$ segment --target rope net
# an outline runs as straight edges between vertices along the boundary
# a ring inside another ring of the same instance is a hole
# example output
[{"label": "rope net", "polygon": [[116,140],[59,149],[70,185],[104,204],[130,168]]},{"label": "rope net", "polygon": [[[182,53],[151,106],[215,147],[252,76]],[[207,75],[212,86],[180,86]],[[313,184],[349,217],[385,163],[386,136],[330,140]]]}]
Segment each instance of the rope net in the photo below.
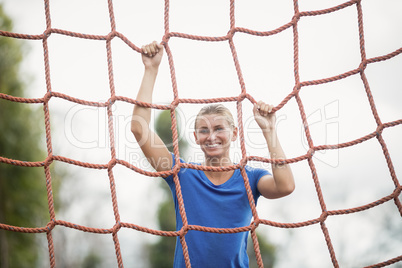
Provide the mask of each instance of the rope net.
[{"label": "rope net", "polygon": [[[230,233],[250,231],[258,266],[263,267],[262,259],[256,234],[256,230],[260,224],[281,228],[299,228],[316,224],[320,225],[334,267],[339,267],[338,262],[326,224],[327,216],[343,215],[367,210],[392,200],[402,216],[402,205],[399,199],[402,188],[399,182],[386,144],[382,134],[384,129],[402,124],[402,119],[383,123],[378,114],[365,71],[368,65],[390,59],[402,53],[402,47],[388,54],[372,58],[366,57],[361,0],[351,0],[331,8],[314,11],[299,11],[298,0],[293,1],[294,15],[291,21],[271,31],[256,31],[235,26],[235,0],[230,0],[230,27],[226,36],[199,36],[169,31],[169,0],[165,0],[164,27],[165,31],[162,40],[168,58],[174,99],[170,105],[159,105],[141,102],[124,96],[116,96],[113,72],[111,41],[117,37],[133,50],[140,53],[141,49],[117,30],[115,20],[112,0],[108,0],[111,31],[106,35],[93,35],[52,28],[49,0],[44,0],[46,28],[43,34],[33,35],[15,33],[0,30],[0,36],[31,40],[42,40],[47,92],[42,98],[23,98],[0,93],[1,98],[9,101],[29,104],[36,103],[43,104],[46,134],[47,156],[43,162],[29,162],[0,157],[0,162],[5,164],[28,167],[43,167],[45,171],[48,203],[50,219],[46,226],[37,228],[26,228],[0,223],[0,229],[24,233],[45,233],[47,237],[50,262],[51,267],[56,267],[52,230],[59,225],[81,231],[100,234],[112,234],[118,267],[123,267],[123,260],[120,248],[118,233],[121,228],[128,228],[138,231],[160,236],[180,237],[187,268],[192,266],[186,242],[186,233],[191,230],[219,233]],[[291,159],[272,159],[255,156],[247,156],[246,151],[242,118],[242,102],[246,99],[255,104],[254,98],[247,92],[233,38],[236,33],[242,33],[262,37],[278,34],[287,29],[293,29],[294,88],[274,109],[275,112],[285,106],[290,99],[296,99],[302,120],[309,148],[305,154]],[[327,210],[313,159],[314,152],[322,150],[335,150],[359,144],[374,138],[377,139],[382,148],[392,181],[395,187],[393,193],[362,206],[339,210]],[[358,139],[340,144],[315,146],[311,137],[304,106],[299,94],[304,87],[337,81],[354,75],[359,75],[366,91],[367,97],[377,128],[372,132]],[[181,103],[212,103],[214,102],[235,102],[237,106],[237,115],[242,158],[239,164],[224,168],[216,168],[180,163],[179,158],[177,123],[174,111]],[[335,76],[311,81],[300,81],[299,72],[299,49],[298,22],[302,17],[324,15],[341,10],[346,8],[356,8],[360,45],[361,64],[354,69]],[[272,164],[285,163],[296,163],[305,159],[308,163],[321,209],[321,216],[307,221],[294,223],[281,223],[259,218],[244,167],[248,161],[259,161]],[[240,169],[244,180],[245,186],[253,216],[253,220],[250,225],[231,229],[206,227],[188,224],[179,181],[177,174],[181,168],[187,168],[214,171]],[[112,104],[118,101],[161,110],[170,110],[174,143],[173,147],[176,163],[170,172],[151,172],[143,170],[124,160],[116,158]],[[241,90],[240,94],[234,97],[202,99],[183,99],[178,97],[178,90],[172,53],[169,46],[170,38],[179,38],[203,41],[229,43]],[[49,64],[48,39],[54,34],[99,41],[106,44],[110,97],[106,102],[95,102],[78,99],[52,90],[51,75]],[[54,207],[50,166],[54,160],[91,169],[104,169],[108,171],[115,223],[110,229],[101,229],[82,226],[69,222],[57,220]],[[146,176],[159,177],[173,174],[183,225],[180,231],[160,231],[120,221],[113,169],[116,165],[121,165]],[[53,154],[49,107],[50,98],[60,98],[83,105],[107,108],[111,158],[107,164],[96,164],[83,162]],[[401,255],[367,267],[381,267],[402,261]]]}]

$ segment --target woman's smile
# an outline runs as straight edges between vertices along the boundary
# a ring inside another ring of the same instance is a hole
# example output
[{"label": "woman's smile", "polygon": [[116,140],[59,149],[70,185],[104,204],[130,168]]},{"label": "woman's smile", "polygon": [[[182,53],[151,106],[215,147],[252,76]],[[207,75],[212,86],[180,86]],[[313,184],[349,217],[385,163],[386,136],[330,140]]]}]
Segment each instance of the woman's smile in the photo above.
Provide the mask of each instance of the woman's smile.
[{"label": "woman's smile", "polygon": [[206,144],[206,147],[211,148],[216,148],[221,144],[217,143],[213,143],[215,144]]}]

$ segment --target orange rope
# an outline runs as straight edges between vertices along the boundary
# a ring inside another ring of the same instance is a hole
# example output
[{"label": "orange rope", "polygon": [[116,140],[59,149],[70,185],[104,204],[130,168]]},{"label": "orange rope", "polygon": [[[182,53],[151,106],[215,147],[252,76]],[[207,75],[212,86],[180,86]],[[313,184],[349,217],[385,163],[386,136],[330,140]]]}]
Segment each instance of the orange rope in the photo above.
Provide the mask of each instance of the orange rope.
[{"label": "orange rope", "polygon": [[[162,41],[168,57],[174,98],[170,105],[158,105],[139,101],[123,96],[116,96],[114,83],[111,42],[115,38],[119,38],[139,54],[142,50],[116,30],[112,0],[108,0],[108,4],[111,30],[108,35],[91,35],[52,28],[50,15],[49,0],[45,0],[46,29],[42,35],[31,35],[0,31],[0,36],[32,40],[42,40],[43,48],[47,93],[41,98],[22,98],[0,93],[0,98],[14,102],[27,103],[43,103],[45,118],[47,156],[45,160],[40,162],[29,162],[0,157],[0,163],[29,167],[44,167],[46,179],[50,220],[46,226],[37,228],[24,228],[0,223],[0,229],[24,233],[47,233],[50,267],[56,267],[52,231],[56,225],[63,226],[81,231],[102,234],[112,234],[115,247],[118,266],[123,268],[123,263],[118,236],[120,228],[128,228],[160,236],[180,237],[187,268],[192,266],[185,238],[189,230],[219,233],[233,233],[251,231],[252,238],[258,266],[263,267],[262,260],[255,231],[261,223],[280,228],[299,228],[319,223],[326,241],[330,256],[334,267],[340,267],[325,222],[328,216],[343,215],[367,210],[393,199],[402,216],[402,206],[399,199],[402,189],[395,172],[387,146],[382,136],[383,129],[402,124],[402,119],[385,123],[380,120],[365,72],[367,65],[387,60],[402,53],[402,48],[383,56],[367,59],[364,45],[363,14],[360,0],[352,0],[331,8],[315,11],[299,12],[298,1],[294,0],[294,15],[291,21],[272,31],[256,31],[235,26],[234,0],[230,0],[230,28],[227,35],[215,37],[190,35],[185,33],[169,32],[169,0],[165,0],[164,28],[165,32]],[[306,154],[290,159],[272,159],[255,156],[247,156],[244,139],[244,131],[242,121],[242,103],[245,98],[255,104],[254,98],[247,93],[233,38],[237,32],[264,37],[277,34],[291,27],[293,31],[294,67],[294,77],[295,81],[293,89],[274,109],[274,112],[282,108],[290,99],[295,98],[299,109],[309,147]],[[376,137],[382,148],[395,189],[391,194],[371,203],[359,207],[332,211],[327,210],[313,159],[314,152],[322,150],[333,150],[352,146],[366,141]],[[339,144],[315,146],[311,137],[303,103],[299,95],[303,87],[337,81],[357,74],[361,77],[377,127],[372,133],[352,141]],[[181,103],[211,103],[213,102],[236,102],[242,158],[239,164],[223,168],[198,166],[179,162],[177,123],[174,111]],[[360,65],[355,69],[332,77],[309,81],[300,81],[299,72],[299,52],[298,23],[301,17],[323,15],[353,6],[357,8],[361,61]],[[318,218],[298,223],[279,223],[259,218],[244,167],[250,161],[259,161],[269,163],[294,163],[305,160],[308,162],[322,211]],[[188,168],[212,171],[241,170],[254,221],[248,226],[236,228],[212,228],[188,224],[179,180],[177,174],[181,168]],[[163,172],[148,172],[132,165],[126,161],[116,158],[112,106],[116,100],[154,109],[170,110],[171,114],[173,138],[173,147],[176,163],[171,171]],[[179,98],[172,52],[169,46],[169,38],[181,38],[202,41],[229,43],[242,94],[232,97],[204,99],[183,99]],[[107,54],[110,97],[106,102],[93,102],[79,99],[60,93],[52,91],[47,40],[53,33],[78,38],[105,41]],[[83,167],[97,169],[107,169],[115,219],[115,225],[108,229],[91,228],[56,219],[53,201],[52,180],[49,168],[52,161],[59,161]],[[170,175],[174,175],[174,179],[183,226],[180,231],[165,231],[155,230],[129,223],[124,223],[120,221],[113,169],[117,164],[125,166],[140,174],[156,177]],[[111,159],[107,164],[95,164],[82,162],[53,154],[49,109],[49,99],[57,97],[79,104],[107,108],[110,139]],[[368,267],[382,267],[401,261],[401,255]]]}]

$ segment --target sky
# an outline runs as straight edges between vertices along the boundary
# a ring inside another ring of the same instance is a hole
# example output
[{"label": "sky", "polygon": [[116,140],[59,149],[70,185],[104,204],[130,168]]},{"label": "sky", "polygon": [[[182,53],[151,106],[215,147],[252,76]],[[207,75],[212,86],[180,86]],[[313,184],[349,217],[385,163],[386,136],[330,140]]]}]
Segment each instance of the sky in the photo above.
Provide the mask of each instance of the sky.
[{"label": "sky", "polygon": [[[328,210],[351,208],[367,204],[392,193],[394,188],[380,145],[375,138],[358,145],[338,150],[316,152],[313,159]],[[300,94],[305,110],[314,145],[335,144],[351,141],[373,132],[377,127],[359,74],[332,83],[302,88]],[[300,81],[307,81],[331,77],[357,68],[361,62],[356,5],[330,14],[301,18],[298,24]],[[392,201],[376,208],[356,214],[330,217],[326,222],[341,267],[353,267],[373,264],[400,255],[402,237],[392,236],[391,231],[400,230],[400,215]],[[239,96],[240,88],[228,42],[204,42],[171,37],[169,43],[175,66],[179,98],[206,98]],[[237,32],[233,38],[247,91],[255,99],[278,105],[293,89],[293,32],[290,28],[274,36],[260,37]],[[48,40],[52,90],[84,100],[105,102],[110,98],[105,41],[85,40],[52,33]],[[53,153],[89,163],[105,164],[111,159],[106,110],[72,103],[60,98],[51,98],[50,105]],[[57,214],[58,219],[98,228],[110,228],[114,223],[107,171],[87,169],[62,163],[56,164],[68,173],[61,190],[61,197],[67,205]],[[160,179],[146,177],[118,165],[114,168],[121,221],[157,229],[157,205],[166,197],[159,187]],[[261,225],[259,229],[278,249],[277,267],[331,267],[331,262],[319,224],[295,229],[280,229]],[[385,55],[402,47],[402,2],[397,0],[362,0],[366,56],[370,58]],[[225,36],[230,28],[229,1],[215,1],[171,0],[169,21],[170,31],[206,36]],[[257,207],[260,218],[281,222],[300,222],[319,217],[321,212],[307,160],[291,165],[296,181],[296,190],[291,196],[277,200],[260,200]],[[161,42],[164,34],[164,2],[160,0],[138,1],[120,0],[113,3],[117,30],[139,47],[154,40]],[[107,35],[110,31],[107,1],[91,0],[50,1],[52,28],[97,35]],[[389,60],[368,65],[365,71],[382,123],[401,119],[402,79],[402,54]],[[235,0],[235,26],[260,31],[273,30],[291,21],[293,14],[293,1]],[[143,73],[140,55],[116,37],[112,42],[113,67],[116,95],[135,98]],[[91,248],[98,248],[106,258],[105,268],[115,264],[112,236],[93,235],[63,228],[56,228],[55,241],[60,258],[78,257]],[[277,127],[279,138],[288,158],[304,155],[308,148],[297,103],[293,97],[277,114]],[[145,169],[150,167],[139,154],[139,148],[130,132],[132,104],[117,101],[113,107],[113,115],[117,157]],[[46,27],[43,0],[0,0],[14,22],[14,33],[42,34]],[[26,56],[22,64],[22,71],[27,82],[27,97],[40,98],[46,93],[42,41],[26,41]],[[124,262],[127,267],[144,267],[141,257],[145,242],[157,241],[157,237],[129,230],[121,229],[119,235]],[[252,116],[252,106],[246,99],[243,103],[243,118],[247,155],[267,156],[266,146]],[[196,146],[192,137],[194,118],[201,104],[179,104],[178,113],[182,120],[181,134],[190,144],[186,161],[202,162],[202,153]],[[402,178],[402,126],[398,125],[383,132],[398,179]],[[169,104],[173,99],[172,86],[167,57],[162,60],[155,88],[154,103]],[[299,0],[299,11],[318,10],[335,6],[345,1]],[[234,142],[232,152],[233,161],[241,160],[240,143]],[[73,249],[75,238],[82,242],[80,250]],[[226,103],[227,107],[236,115],[235,103]],[[66,245],[58,244],[57,237],[64,237]],[[268,167],[256,161],[249,165]],[[154,111],[153,118],[160,112]]]}]

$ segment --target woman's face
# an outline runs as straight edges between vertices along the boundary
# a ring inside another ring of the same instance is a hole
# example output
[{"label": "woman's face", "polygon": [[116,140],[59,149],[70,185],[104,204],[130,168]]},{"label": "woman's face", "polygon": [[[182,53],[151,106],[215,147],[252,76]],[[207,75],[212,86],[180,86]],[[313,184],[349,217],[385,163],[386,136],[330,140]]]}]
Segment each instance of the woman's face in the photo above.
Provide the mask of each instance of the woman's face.
[{"label": "woman's face", "polygon": [[206,157],[211,158],[215,158],[228,157],[231,142],[236,140],[237,136],[237,128],[231,127],[228,121],[225,116],[217,114],[210,114],[201,116],[197,119],[196,128],[194,134],[196,143],[200,146]]}]

